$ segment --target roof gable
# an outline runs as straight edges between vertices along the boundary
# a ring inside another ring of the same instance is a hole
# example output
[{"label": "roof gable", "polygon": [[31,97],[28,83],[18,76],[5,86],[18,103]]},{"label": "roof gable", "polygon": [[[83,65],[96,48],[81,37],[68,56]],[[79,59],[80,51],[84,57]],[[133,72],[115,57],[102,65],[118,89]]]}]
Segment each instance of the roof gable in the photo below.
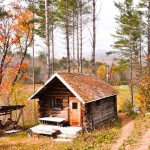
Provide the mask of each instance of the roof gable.
[{"label": "roof gable", "polygon": [[116,95],[117,95],[117,91],[112,87],[108,84],[96,76],[94,75],[77,74],[67,73],[55,73],[39,90],[32,95],[29,99],[33,99],[37,98],[37,96],[56,76],[70,91],[84,104],[84,103],[93,101]]},{"label": "roof gable", "polygon": [[54,74],[54,76],[53,74],[49,80],[47,80],[47,82],[41,87],[30,97],[29,96],[28,100],[34,99],[39,97],[37,97],[38,93],[40,93],[44,88],[45,86],[46,88],[46,84],[47,85],[56,77],[69,89],[72,93],[73,94],[83,103],[85,103],[83,99],[82,99],[78,93],[77,94],[75,90],[74,92],[74,90],[61,76],[57,73]]}]

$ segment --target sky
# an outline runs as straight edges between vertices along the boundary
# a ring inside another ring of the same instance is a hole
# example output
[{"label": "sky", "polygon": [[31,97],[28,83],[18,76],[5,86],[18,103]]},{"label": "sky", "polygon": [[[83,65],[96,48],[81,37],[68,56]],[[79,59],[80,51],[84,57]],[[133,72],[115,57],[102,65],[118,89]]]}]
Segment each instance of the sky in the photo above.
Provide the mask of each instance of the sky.
[{"label": "sky", "polygon": [[[112,36],[110,35],[114,34],[116,29],[117,25],[115,22],[115,17],[118,13],[118,11],[115,7],[114,4],[114,0],[97,0],[97,5],[96,3],[97,9],[97,13],[100,11],[97,21],[96,34],[97,39],[96,40],[96,59],[99,60],[103,60],[101,59],[105,58],[105,53],[108,51],[112,50],[111,44],[112,45],[114,41],[114,40]],[[58,29],[54,32],[55,40],[55,55],[57,58],[61,58],[62,56],[66,56],[66,52],[65,35],[61,33],[64,32],[60,29]],[[92,32],[92,26],[90,25],[89,24],[87,29],[86,25],[83,32],[85,37],[84,36],[83,43],[83,56],[88,59],[90,59],[92,53],[92,49],[90,40],[89,40],[91,37],[88,29],[89,27],[90,28]],[[46,47],[43,40],[40,38],[36,36],[35,47],[35,55],[39,55],[39,51],[46,51]],[[10,0],[6,0],[5,3],[12,1]],[[30,47],[30,53],[32,53],[32,49]],[[70,45],[70,48],[72,48],[72,45]],[[119,1],[124,1],[122,0],[116,0]],[[138,0],[134,0],[136,1]]]},{"label": "sky", "polygon": [[[108,51],[112,50],[111,44],[112,45],[114,41],[111,35],[115,33],[116,28],[117,24],[115,22],[115,17],[118,13],[117,9],[114,6],[114,0],[97,0],[97,13],[100,11],[97,21],[97,25],[96,34],[97,37],[96,42],[96,59],[99,60],[105,59],[105,55],[106,51]],[[59,57],[66,56],[65,41],[65,36],[62,34],[61,33],[62,31],[60,29],[54,32],[55,40],[55,56]],[[90,34],[86,26],[85,28],[84,26],[84,36],[87,37],[83,39],[83,56],[88,59],[90,59],[92,53],[92,49],[91,44],[89,39],[91,38]],[[39,50],[46,50],[46,48],[42,40],[42,42],[41,43],[41,39],[36,38],[37,40],[36,41],[35,48],[38,54]],[[88,29],[89,28],[93,29],[91,25],[88,25]],[[72,48],[72,45],[69,46]]]}]

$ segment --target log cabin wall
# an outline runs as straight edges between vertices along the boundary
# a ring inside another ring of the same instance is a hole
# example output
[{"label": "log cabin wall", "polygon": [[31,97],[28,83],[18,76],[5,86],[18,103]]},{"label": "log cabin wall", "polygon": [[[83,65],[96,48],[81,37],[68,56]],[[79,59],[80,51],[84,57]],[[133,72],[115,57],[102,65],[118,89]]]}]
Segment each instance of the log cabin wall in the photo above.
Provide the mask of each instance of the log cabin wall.
[{"label": "log cabin wall", "polygon": [[90,129],[94,129],[92,128],[97,127],[110,120],[114,118],[116,118],[117,114],[116,97],[117,96],[113,96],[111,97],[99,100],[94,102],[89,103],[85,106],[86,114],[85,112],[86,118],[86,128]]},{"label": "log cabin wall", "polygon": [[[54,80],[51,85],[48,85],[48,86],[44,92],[40,95],[39,100],[39,107],[40,117],[47,117],[51,116],[54,117],[65,118],[67,121],[69,117],[69,98],[72,97],[76,97],[60,82],[57,78],[55,79]],[[61,109],[55,109],[52,107],[52,103],[53,99],[61,99],[62,101]]]},{"label": "log cabin wall", "polygon": [[69,102],[68,103],[69,99],[68,97],[64,98],[65,97],[61,98],[62,100],[62,108],[59,110],[53,109],[52,106],[52,100],[51,96],[49,99],[49,97],[45,97],[44,100],[40,99],[39,102],[39,107],[40,117],[51,117],[49,116],[53,117],[66,118],[64,119],[68,120]]}]

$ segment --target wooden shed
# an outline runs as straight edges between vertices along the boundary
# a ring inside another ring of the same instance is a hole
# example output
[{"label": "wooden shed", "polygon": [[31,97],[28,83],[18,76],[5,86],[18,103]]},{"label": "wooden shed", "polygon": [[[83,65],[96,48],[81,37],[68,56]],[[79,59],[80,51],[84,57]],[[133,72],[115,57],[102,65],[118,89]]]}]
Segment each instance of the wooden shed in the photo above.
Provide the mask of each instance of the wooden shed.
[{"label": "wooden shed", "polygon": [[95,75],[78,74],[66,73],[54,73],[56,74],[52,75],[50,79],[29,98],[29,100],[34,99],[38,99],[40,117],[52,117],[65,118],[69,125],[72,126],[80,126],[86,128],[92,128],[100,125],[117,116],[117,108],[116,104],[117,96],[117,92],[115,89]]}]

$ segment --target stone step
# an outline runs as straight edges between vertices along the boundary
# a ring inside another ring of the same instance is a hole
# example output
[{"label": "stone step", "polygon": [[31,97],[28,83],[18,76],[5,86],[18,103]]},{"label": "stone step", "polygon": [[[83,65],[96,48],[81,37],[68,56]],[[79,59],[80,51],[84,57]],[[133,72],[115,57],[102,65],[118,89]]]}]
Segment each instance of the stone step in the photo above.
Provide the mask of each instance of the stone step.
[{"label": "stone step", "polygon": [[54,141],[59,142],[72,142],[72,139],[67,139],[61,138],[58,138],[54,139]]},{"label": "stone step", "polygon": [[77,135],[73,134],[62,134],[58,135],[58,138],[71,139],[73,139],[77,137]]}]

